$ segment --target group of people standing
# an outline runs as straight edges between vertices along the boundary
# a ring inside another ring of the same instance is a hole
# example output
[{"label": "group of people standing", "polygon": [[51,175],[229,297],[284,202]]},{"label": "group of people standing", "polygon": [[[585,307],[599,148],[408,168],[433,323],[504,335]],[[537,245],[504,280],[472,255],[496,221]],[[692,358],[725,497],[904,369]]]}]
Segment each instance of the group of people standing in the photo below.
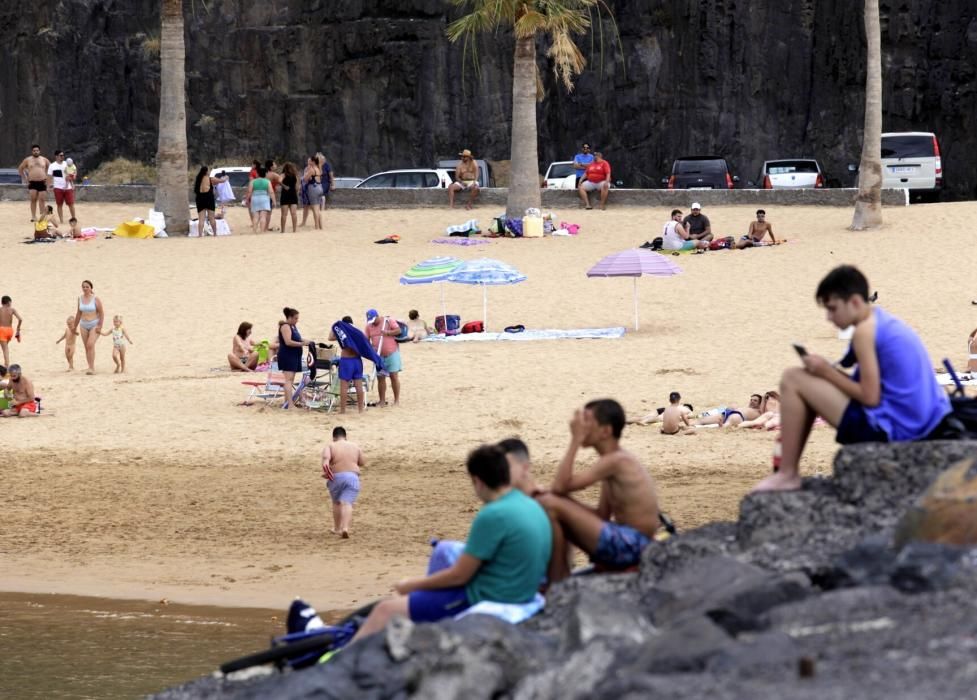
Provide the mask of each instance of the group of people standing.
[{"label": "group of people standing", "polygon": [[31,148],[31,154],[24,159],[17,168],[23,182],[28,188],[32,224],[47,213],[47,193],[49,189],[53,191],[57,212],[59,226],[65,222],[63,211],[64,204],[68,206],[71,219],[76,219],[75,204],[75,184],[77,177],[77,167],[71,158],[66,158],[62,149],[55,151],[53,162],[41,154],[41,147],[34,143]]}]

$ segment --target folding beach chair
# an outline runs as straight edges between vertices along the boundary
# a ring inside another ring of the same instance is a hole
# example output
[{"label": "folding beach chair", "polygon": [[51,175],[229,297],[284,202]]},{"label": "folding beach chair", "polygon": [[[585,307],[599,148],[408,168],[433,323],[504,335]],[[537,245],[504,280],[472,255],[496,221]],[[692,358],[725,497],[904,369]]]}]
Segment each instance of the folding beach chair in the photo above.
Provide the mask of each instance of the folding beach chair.
[{"label": "folding beach chair", "polygon": [[284,375],[277,368],[277,364],[273,364],[272,369],[268,372],[264,381],[249,380],[240,382],[244,385],[250,387],[250,392],[242,404],[249,405],[257,399],[261,400],[266,403],[284,399]]}]

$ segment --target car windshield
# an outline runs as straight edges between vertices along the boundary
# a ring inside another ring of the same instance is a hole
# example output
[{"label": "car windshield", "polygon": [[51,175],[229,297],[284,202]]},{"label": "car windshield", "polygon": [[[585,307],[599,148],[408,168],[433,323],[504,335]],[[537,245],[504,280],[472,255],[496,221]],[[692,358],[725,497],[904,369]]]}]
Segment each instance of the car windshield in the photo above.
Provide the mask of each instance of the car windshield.
[{"label": "car windshield", "polygon": [[717,159],[711,160],[679,160],[675,162],[673,169],[673,174],[699,174],[703,173],[720,174],[727,172],[725,161]]},{"label": "car windshield", "polygon": [[796,160],[794,161],[779,161],[768,163],[767,170],[768,174],[773,175],[796,173],[819,173],[818,167],[816,162],[811,160]]},{"label": "car windshield", "polygon": [[935,156],[933,144],[933,137],[929,135],[901,135],[899,136],[887,136],[882,138],[882,158],[931,158]]},{"label": "car windshield", "polygon": [[560,179],[565,178],[571,175],[575,175],[575,169],[572,163],[557,163],[555,164],[551,164],[548,175],[547,174],[548,179]]}]

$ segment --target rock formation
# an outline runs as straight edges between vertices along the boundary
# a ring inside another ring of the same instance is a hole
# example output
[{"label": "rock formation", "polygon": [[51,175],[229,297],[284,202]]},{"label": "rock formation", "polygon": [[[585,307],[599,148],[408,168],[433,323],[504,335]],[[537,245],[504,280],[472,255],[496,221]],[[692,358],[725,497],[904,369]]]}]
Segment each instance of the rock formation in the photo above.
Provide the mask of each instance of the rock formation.
[{"label": "rock formation", "polygon": [[[425,626],[397,620],[384,631],[335,655],[327,664],[280,675],[201,679],[156,695],[159,700],[282,698],[420,698],[480,700],[503,697],[525,700],[672,698],[844,700],[848,698],[952,700],[973,695],[977,630],[977,550],[917,541],[892,547],[895,524],[932,480],[961,459],[972,465],[977,442],[847,446],[837,456],[834,477],[806,479],[800,492],[747,496],[736,523],[715,523],[647,547],[639,573],[574,577],[550,589],[545,611],[517,627],[482,615]],[[952,469],[937,483],[964,483]]]},{"label": "rock formation", "polygon": [[[342,174],[363,176],[389,167],[426,166],[467,146],[488,159],[508,160],[512,39],[505,32],[479,41],[479,70],[445,39],[446,24],[458,14],[441,0],[275,0],[216,0],[206,3],[186,1],[188,96],[191,160],[234,164],[265,156],[298,159],[321,146]],[[744,182],[755,179],[763,159],[817,155],[832,177],[848,185],[847,164],[859,162],[864,58],[861,5],[847,0],[756,0],[747,4],[718,0],[609,0],[617,25],[604,21],[602,33],[579,39],[590,63],[570,95],[555,84],[541,40],[539,48],[547,99],[538,107],[541,171],[550,160],[569,159],[583,138],[602,148],[626,186],[655,188],[677,155],[716,153],[727,156]],[[149,161],[155,152],[158,105],[159,3],[154,0],[52,0],[0,6],[0,39],[8,57],[8,69],[0,86],[0,165],[17,164],[33,141],[67,150],[88,169],[115,155]],[[948,191],[956,197],[977,195],[977,7],[971,0],[882,1],[885,130],[933,130],[940,136]]]}]

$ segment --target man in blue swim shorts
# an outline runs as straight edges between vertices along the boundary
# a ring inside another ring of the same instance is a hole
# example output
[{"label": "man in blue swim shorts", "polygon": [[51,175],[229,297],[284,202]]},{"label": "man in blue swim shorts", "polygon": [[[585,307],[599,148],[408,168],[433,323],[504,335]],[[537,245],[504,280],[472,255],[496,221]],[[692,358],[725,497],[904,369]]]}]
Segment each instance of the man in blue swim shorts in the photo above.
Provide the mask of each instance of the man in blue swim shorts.
[{"label": "man in blue swim shorts", "polygon": [[424,577],[404,579],[395,586],[398,596],[379,601],[354,637],[353,642],[383,629],[393,616],[409,617],[413,622],[432,622],[456,615],[482,601],[517,604],[527,603],[534,598],[551,556],[552,537],[550,520],[538,502],[510,485],[509,463],[504,452],[497,446],[485,445],[471,452],[467,460],[467,468],[475,493],[484,504],[473,521],[462,553],[452,565]]},{"label": "man in blue swim shorts", "polygon": [[[633,454],[621,448],[619,441],[625,424],[625,412],[619,403],[609,398],[590,402],[576,411],[570,423],[571,439],[568,449],[558,467],[549,493],[540,496],[539,501],[545,507],[553,525],[553,551],[548,571],[550,583],[570,576],[570,544],[575,545],[587,553],[598,567],[614,570],[628,569],[639,564],[642,552],[651,541],[659,524],[659,512],[655,486],[648,471]],[[589,469],[574,474],[573,465],[580,447],[593,447],[600,457]],[[580,503],[568,495],[600,483],[600,497],[596,508]]]},{"label": "man in blue swim shorts", "polygon": [[331,532],[345,539],[349,537],[352,518],[352,509],[360,491],[360,469],[366,465],[361,449],[354,443],[347,440],[347,433],[343,427],[337,426],[332,431],[332,443],[325,446],[322,451],[322,462],[323,478],[327,480],[327,488],[331,497],[334,526]]},{"label": "man in blue swim shorts", "polygon": [[351,382],[355,389],[355,395],[359,413],[364,412],[365,400],[362,357],[367,357],[380,369],[384,363],[372,348],[366,336],[352,325],[352,319],[346,315],[342,320],[333,324],[329,338],[338,342],[341,348],[338,372],[340,381],[339,412],[345,414]]}]

